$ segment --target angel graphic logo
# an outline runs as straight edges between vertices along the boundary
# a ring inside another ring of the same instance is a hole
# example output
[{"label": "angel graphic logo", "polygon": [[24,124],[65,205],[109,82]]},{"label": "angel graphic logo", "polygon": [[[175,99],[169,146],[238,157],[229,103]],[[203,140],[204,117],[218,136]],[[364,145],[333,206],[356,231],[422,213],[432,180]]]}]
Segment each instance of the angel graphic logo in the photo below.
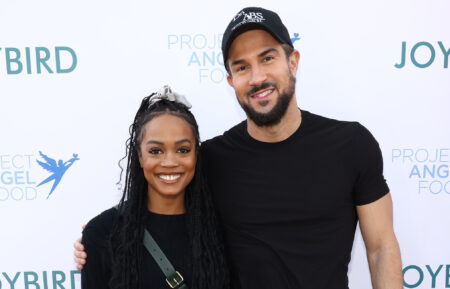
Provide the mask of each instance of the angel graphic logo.
[{"label": "angel graphic logo", "polygon": [[298,40],[300,40],[299,33],[294,33],[294,35],[291,39],[292,44],[293,44]]},{"label": "angel graphic logo", "polygon": [[40,166],[51,173],[53,173],[50,176],[38,184],[37,187],[38,187],[51,181],[54,180],[53,185],[46,199],[50,198],[49,197],[57,187],[66,171],[71,167],[76,160],[79,160],[78,154],[73,154],[73,158],[72,158],[65,162],[64,163],[62,159],[57,162],[53,159],[47,156],[40,151],[39,152],[40,156],[46,161],[44,162],[37,160],[36,161]]}]

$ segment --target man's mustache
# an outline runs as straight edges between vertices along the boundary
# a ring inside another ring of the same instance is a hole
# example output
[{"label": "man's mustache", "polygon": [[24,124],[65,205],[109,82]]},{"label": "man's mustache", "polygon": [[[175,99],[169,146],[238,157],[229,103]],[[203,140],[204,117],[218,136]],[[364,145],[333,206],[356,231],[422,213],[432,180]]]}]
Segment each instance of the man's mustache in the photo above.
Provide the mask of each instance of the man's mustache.
[{"label": "man's mustache", "polygon": [[247,92],[247,96],[249,96],[259,91],[270,87],[275,87],[273,88],[278,89],[277,83],[275,82],[263,82],[260,86],[256,86],[252,88]]}]

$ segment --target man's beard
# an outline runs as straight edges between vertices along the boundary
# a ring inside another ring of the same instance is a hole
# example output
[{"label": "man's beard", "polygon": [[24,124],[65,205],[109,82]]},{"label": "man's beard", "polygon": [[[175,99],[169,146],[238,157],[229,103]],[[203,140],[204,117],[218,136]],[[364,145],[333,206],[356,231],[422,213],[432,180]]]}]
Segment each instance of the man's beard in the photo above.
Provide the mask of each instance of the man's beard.
[{"label": "man's beard", "polygon": [[[278,84],[274,82],[263,82],[259,87],[254,87],[249,91],[247,93],[247,97],[252,94],[256,92],[267,88],[272,87],[278,92],[279,96],[276,103],[272,109],[268,112],[264,113],[257,112],[254,108],[245,103],[238,101],[241,106],[245,112],[248,118],[253,121],[256,125],[260,127],[267,126],[267,127],[272,126],[279,124],[282,118],[285,114],[295,92],[295,87],[296,79],[289,69],[289,84],[287,88],[281,92],[278,87]],[[265,106],[264,101],[262,101],[260,105]]]}]

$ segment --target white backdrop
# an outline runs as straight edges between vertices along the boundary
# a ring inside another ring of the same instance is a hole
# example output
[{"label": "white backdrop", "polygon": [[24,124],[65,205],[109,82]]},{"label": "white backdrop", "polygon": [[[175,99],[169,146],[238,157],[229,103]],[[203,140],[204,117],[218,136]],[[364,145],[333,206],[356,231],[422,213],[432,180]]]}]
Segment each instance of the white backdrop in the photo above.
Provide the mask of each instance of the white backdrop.
[{"label": "white backdrop", "polygon": [[[72,260],[72,243],[81,233],[81,225],[118,201],[120,194],[116,186],[120,171],[116,163],[124,154],[128,128],[142,97],[166,84],[189,98],[200,126],[202,138],[207,139],[221,133],[245,117],[226,82],[220,47],[222,34],[230,19],[244,6],[260,6],[277,11],[295,40],[294,45],[301,53],[300,68],[297,78],[297,97],[302,109],[337,119],[359,121],[371,131],[380,143],[384,155],[385,172],[394,200],[395,229],[402,249],[405,288],[450,288],[449,206],[450,202],[450,73],[448,67],[450,48],[449,1],[386,1],[276,1],[208,3],[204,1],[74,1],[0,1],[0,289],[25,288],[79,288],[79,277]],[[362,237],[357,233],[350,268],[350,289],[371,288]],[[60,182],[49,197],[54,180],[38,185],[54,173],[44,170],[45,165],[60,173]],[[76,158],[61,177],[63,166],[68,166],[75,153]],[[401,58],[403,46],[406,53],[404,66]],[[46,161],[39,151],[50,158]]]}]

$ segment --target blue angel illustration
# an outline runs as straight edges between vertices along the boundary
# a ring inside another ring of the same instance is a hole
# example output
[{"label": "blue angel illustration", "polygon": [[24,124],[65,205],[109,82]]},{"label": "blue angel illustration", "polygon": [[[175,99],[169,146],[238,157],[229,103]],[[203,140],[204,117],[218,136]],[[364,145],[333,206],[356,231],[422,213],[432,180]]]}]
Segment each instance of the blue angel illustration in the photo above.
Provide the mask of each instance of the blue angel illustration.
[{"label": "blue angel illustration", "polygon": [[300,40],[299,33],[294,33],[294,37],[292,38],[291,39],[292,44],[293,43],[298,40]]},{"label": "blue angel illustration", "polygon": [[57,162],[53,159],[47,156],[40,151],[39,152],[40,156],[46,161],[44,162],[36,160],[39,165],[46,170],[52,173],[50,176],[37,185],[38,187],[54,179],[54,182],[50,192],[47,197],[47,200],[57,186],[61,180],[64,174],[73,163],[78,159],[79,161],[78,154],[73,154],[73,158],[72,158],[65,162],[61,160]]}]

